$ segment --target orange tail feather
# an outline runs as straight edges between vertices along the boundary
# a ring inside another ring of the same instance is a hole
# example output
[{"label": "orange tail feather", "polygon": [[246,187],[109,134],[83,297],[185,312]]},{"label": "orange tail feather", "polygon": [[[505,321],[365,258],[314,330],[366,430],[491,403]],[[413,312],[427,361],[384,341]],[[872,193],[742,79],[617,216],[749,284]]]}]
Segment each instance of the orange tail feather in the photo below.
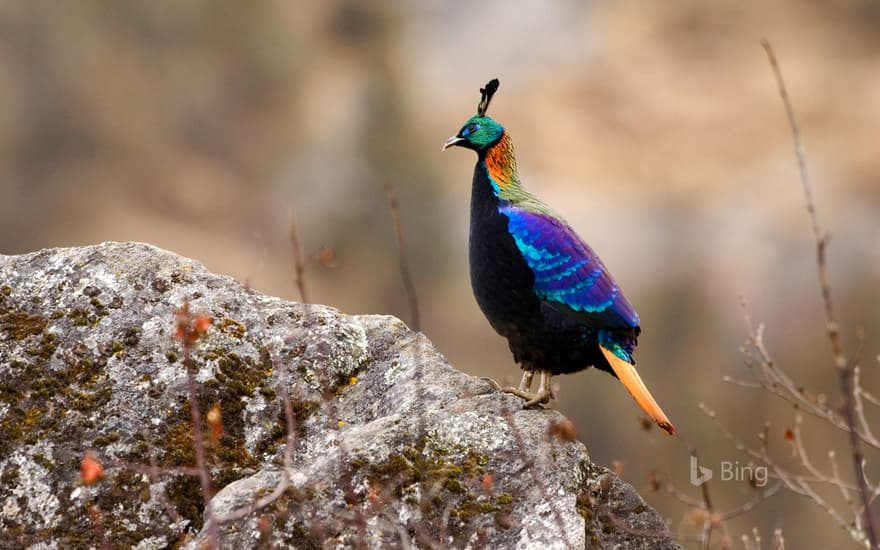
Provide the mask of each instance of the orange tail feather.
[{"label": "orange tail feather", "polygon": [[673,435],[676,430],[648,390],[638,374],[634,366],[620,358],[604,347],[600,346],[601,351],[617,376],[638,404],[651,418],[662,429],[669,435]]}]

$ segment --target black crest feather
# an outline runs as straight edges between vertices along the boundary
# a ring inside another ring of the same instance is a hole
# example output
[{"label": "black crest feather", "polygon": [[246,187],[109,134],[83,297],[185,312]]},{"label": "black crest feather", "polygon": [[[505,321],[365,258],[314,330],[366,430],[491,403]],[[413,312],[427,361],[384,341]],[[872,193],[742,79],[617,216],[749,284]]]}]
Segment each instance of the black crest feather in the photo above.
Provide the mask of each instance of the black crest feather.
[{"label": "black crest feather", "polygon": [[485,116],[487,109],[492,98],[499,86],[499,80],[496,77],[487,83],[484,87],[480,89],[481,95],[481,99],[478,105],[478,109],[477,114],[481,116]]}]

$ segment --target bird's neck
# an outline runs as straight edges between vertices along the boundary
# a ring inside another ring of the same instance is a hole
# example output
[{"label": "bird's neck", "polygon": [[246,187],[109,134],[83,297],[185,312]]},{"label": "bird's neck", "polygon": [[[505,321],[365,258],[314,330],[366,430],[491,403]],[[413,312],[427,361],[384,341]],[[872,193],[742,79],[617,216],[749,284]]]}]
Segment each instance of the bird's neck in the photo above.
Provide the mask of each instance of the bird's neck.
[{"label": "bird's neck", "polygon": [[474,181],[475,185],[484,184],[488,179],[488,189],[480,189],[474,188],[474,197],[482,197],[482,201],[493,202],[496,206],[505,205],[512,205],[522,209],[562,219],[557,213],[531,193],[524,189],[517,172],[517,166],[512,141],[505,130],[500,139],[480,154],[476,169],[477,177]]},{"label": "bird's neck", "polygon": [[521,189],[521,183],[518,175],[513,143],[505,130],[498,141],[481,154],[479,161],[484,165],[496,196],[502,198]]}]

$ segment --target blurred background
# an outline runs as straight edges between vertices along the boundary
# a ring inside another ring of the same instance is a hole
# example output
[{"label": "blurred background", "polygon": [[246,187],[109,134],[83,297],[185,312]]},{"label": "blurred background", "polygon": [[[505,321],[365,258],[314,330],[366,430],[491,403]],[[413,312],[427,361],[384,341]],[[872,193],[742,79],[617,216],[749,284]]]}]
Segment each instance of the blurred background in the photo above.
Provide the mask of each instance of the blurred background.
[{"label": "blurred background", "polygon": [[[698,447],[703,463],[716,469],[722,460],[747,462],[697,407],[703,401],[739,436],[750,441],[769,420],[772,447],[783,459],[791,453],[782,436],[794,413],[766,392],[724,384],[723,375],[748,378],[739,348],[746,338],[740,296],[756,321],[765,322],[768,349],[798,382],[836,402],[837,382],[825,334],[810,232],[788,126],[760,38],[773,41],[801,124],[821,224],[832,233],[830,274],[849,351],[859,350],[867,389],[877,389],[880,318],[880,156],[876,147],[880,113],[880,4],[870,0],[753,3],[684,1],[672,4],[641,1],[482,2],[404,1],[240,2],[228,1],[148,2],[15,0],[0,5],[0,254],[111,241],[145,241],[192,258],[266,293],[298,300],[289,231],[294,218],[307,266],[308,299],[352,313],[388,313],[411,321],[397,263],[394,234],[383,186],[394,185],[421,308],[421,328],[456,367],[472,374],[519,380],[506,344],[485,322],[470,293],[467,262],[468,206],[474,154],[456,149],[441,154],[440,146],[475,110],[480,85],[497,76],[502,85],[489,113],[512,133],[525,185],[556,208],[601,255],[641,315],[643,330],[637,355],[641,374],[685,438],[677,441],[641,427],[637,407],[616,380],[595,370],[561,378],[556,407],[573,420],[595,461],[621,471],[682,535],[696,532],[689,509],[666,493],[668,483],[698,498],[688,480],[688,445]],[[734,542],[755,526],[766,537],[781,527],[791,547],[840,547],[849,540],[821,508],[783,492],[727,525]],[[735,508],[756,495],[747,482],[714,480],[711,489],[718,510]],[[840,435],[816,425],[804,437],[823,468],[828,447],[843,445]],[[868,462],[869,477],[880,478],[880,461]]]}]

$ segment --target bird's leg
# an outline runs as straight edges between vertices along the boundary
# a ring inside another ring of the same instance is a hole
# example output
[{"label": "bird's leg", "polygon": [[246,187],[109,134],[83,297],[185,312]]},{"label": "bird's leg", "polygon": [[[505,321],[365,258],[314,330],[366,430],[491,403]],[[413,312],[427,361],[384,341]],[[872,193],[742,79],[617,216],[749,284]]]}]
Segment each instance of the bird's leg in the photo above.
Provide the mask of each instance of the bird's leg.
[{"label": "bird's leg", "polygon": [[530,392],[531,390],[532,380],[534,375],[534,371],[530,370],[524,370],[522,378],[518,388],[519,391],[524,392]]},{"label": "bird's leg", "polygon": [[551,398],[555,398],[551,386],[551,381],[552,375],[547,370],[540,370],[540,379],[538,391],[532,398],[525,403],[524,408],[527,408],[539,404],[544,404],[549,402]]},{"label": "bird's leg", "polygon": [[534,373],[534,371],[525,370],[519,387],[515,388],[511,386],[503,387],[490,378],[484,377],[482,379],[490,384],[495,390],[515,395],[527,401],[524,407],[529,407],[538,404],[544,404],[554,397],[550,385],[551,376],[549,372],[542,370],[539,371],[541,375],[539,389],[537,393],[531,393],[531,384]]}]

